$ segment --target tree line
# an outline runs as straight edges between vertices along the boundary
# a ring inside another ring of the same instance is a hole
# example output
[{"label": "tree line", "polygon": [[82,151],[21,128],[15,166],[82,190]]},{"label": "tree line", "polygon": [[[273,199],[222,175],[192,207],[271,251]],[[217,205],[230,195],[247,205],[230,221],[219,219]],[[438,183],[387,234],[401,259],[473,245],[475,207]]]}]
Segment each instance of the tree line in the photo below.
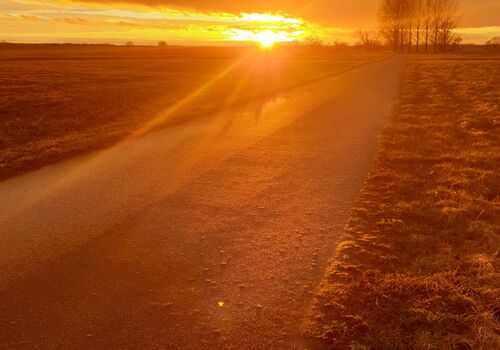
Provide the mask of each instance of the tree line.
[{"label": "tree line", "polygon": [[451,45],[459,44],[462,39],[453,32],[458,24],[458,13],[459,0],[381,0],[379,12],[380,33],[387,43],[390,44],[395,52],[412,52],[413,48],[416,52],[443,51],[448,51]]}]

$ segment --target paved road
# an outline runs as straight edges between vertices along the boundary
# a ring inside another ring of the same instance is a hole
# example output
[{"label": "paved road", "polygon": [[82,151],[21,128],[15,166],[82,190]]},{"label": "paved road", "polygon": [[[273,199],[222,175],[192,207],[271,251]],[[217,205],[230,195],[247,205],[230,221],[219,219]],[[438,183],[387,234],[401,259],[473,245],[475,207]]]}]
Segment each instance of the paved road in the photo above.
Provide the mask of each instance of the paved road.
[{"label": "paved road", "polygon": [[311,347],[299,337],[300,324],[312,295],[369,168],[377,143],[377,137],[385,122],[396,93],[400,73],[405,63],[403,56],[365,66],[270,99],[149,135],[96,154],[50,166],[35,172],[0,183],[0,348],[83,349],[302,349]]}]

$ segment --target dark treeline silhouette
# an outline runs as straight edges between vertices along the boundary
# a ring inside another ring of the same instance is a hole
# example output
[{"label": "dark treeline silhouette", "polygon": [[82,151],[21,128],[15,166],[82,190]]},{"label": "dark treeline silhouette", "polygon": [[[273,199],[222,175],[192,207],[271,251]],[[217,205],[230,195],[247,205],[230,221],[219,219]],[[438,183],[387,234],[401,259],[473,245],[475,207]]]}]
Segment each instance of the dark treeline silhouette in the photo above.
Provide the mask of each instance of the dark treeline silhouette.
[{"label": "dark treeline silhouette", "polygon": [[362,29],[356,32],[355,35],[359,40],[358,44],[370,50],[375,50],[379,49],[382,45],[378,31]]},{"label": "dark treeline silhouette", "polygon": [[496,36],[491,39],[487,41],[485,45],[487,49],[496,51],[500,51],[500,36]]},{"label": "dark treeline silhouette", "polygon": [[413,48],[418,52],[422,51],[427,52],[432,51],[436,52],[441,51],[447,51],[453,45],[459,44],[461,40],[453,31],[456,27],[458,23],[458,0],[382,0],[379,9],[379,18],[381,34],[386,41],[392,46],[395,52],[412,52]]}]

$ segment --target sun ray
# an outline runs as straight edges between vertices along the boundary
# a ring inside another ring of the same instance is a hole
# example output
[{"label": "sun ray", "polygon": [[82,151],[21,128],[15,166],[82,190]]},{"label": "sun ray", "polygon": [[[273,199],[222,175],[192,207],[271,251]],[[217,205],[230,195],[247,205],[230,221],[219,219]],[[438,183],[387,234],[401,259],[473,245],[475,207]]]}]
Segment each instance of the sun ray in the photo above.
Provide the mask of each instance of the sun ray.
[{"label": "sun ray", "polygon": [[183,99],[178,102],[174,105],[163,112],[143,126],[135,131],[132,135],[128,137],[125,141],[133,140],[145,135],[156,128],[164,123],[173,115],[184,107],[190,103],[204,92],[206,91],[218,81],[224,77],[232,71],[241,64],[245,57],[243,57],[232,64],[226,68],[210,80],[205,83],[197,89]]}]

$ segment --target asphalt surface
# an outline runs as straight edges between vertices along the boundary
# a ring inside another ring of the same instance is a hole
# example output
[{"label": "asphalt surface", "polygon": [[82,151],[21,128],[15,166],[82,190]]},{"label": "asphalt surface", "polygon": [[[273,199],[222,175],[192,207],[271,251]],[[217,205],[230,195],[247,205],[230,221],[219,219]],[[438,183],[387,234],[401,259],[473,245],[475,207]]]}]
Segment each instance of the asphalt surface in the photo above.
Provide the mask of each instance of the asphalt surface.
[{"label": "asphalt surface", "polygon": [[377,144],[377,138],[395,101],[400,74],[406,62],[404,57],[399,56],[361,67],[272,98],[124,142],[108,150],[57,164],[0,183],[0,349],[305,349],[315,347],[300,337],[300,325],[312,296],[369,169]]}]

